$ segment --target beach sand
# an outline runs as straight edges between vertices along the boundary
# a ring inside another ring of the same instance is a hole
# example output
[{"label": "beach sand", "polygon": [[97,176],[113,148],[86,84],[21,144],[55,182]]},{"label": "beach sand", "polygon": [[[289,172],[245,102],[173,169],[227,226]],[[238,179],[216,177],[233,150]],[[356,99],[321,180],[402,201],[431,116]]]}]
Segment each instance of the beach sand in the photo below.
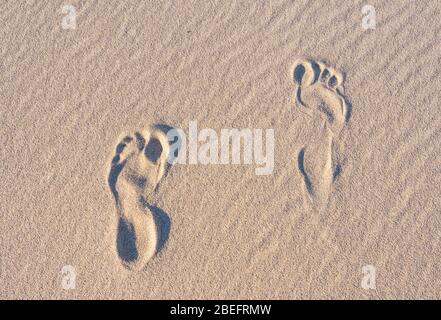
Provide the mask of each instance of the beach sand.
[{"label": "beach sand", "polygon": [[[382,299],[441,298],[441,202],[440,198],[441,170],[441,30],[439,24],[441,4],[438,0],[414,1],[193,1],[18,1],[0,3],[0,130],[1,150],[0,299]],[[167,164],[161,159],[142,159],[153,133],[161,138],[161,128],[181,129],[188,135],[190,122],[219,133],[225,128],[274,130],[274,165],[271,174],[256,175],[257,164]],[[130,265],[130,249],[121,250],[125,228],[135,228],[137,261]],[[375,28],[365,19],[375,8]]]}]

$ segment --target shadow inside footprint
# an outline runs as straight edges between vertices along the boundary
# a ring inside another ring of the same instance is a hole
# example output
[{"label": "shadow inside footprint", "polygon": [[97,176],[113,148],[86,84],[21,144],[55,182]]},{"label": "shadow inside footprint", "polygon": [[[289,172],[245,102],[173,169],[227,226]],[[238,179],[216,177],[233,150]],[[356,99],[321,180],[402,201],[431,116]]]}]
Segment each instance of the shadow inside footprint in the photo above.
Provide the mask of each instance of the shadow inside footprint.
[{"label": "shadow inside footprint", "polygon": [[134,232],[134,228],[124,219],[120,216],[118,224],[117,237],[117,251],[119,256],[124,262],[129,263],[135,261],[138,257],[138,253],[136,247],[136,236]]},{"label": "shadow inside footprint", "polygon": [[164,248],[165,244],[169,238],[171,227],[171,221],[168,215],[163,210],[158,207],[151,205],[147,202],[145,198],[141,198],[142,205],[152,213],[155,223],[157,232],[159,236],[157,243],[156,252],[158,253]]},{"label": "shadow inside footprint", "polygon": [[346,109],[345,122],[348,123],[349,123],[349,121],[352,115],[352,104],[345,96],[344,98],[346,105],[347,111]]},{"label": "shadow inside footprint", "polygon": [[340,164],[337,164],[334,171],[333,176],[333,182],[335,182],[341,174],[342,170],[342,168]]},{"label": "shadow inside footprint", "polygon": [[151,139],[148,143],[144,150],[144,153],[148,160],[154,163],[156,163],[159,159],[163,151],[162,147],[161,142],[156,139]]},{"label": "shadow inside footprint", "polygon": [[312,69],[313,69],[314,78],[312,83],[313,83],[317,82],[320,76],[322,70],[321,69],[319,64],[314,61],[310,61]]},{"label": "shadow inside footprint", "polygon": [[298,156],[298,168],[304,179],[305,185],[309,194],[313,194],[314,193],[314,189],[312,184],[305,170],[304,161],[305,152],[305,148],[302,148],[299,153]]},{"label": "shadow inside footprint", "polygon": [[108,183],[115,200],[117,203],[119,198],[117,189],[116,188],[117,179],[123,168],[125,163],[117,164],[119,160],[119,155],[116,155],[112,160],[112,167],[109,173],[108,179]]},{"label": "shadow inside footprint", "polygon": [[[137,260],[138,254],[136,247],[136,234],[134,233],[134,229],[124,218],[119,218],[117,236],[117,251],[119,256],[125,263],[130,263]],[[146,207],[151,211],[154,218],[159,236],[156,251],[158,254],[164,247],[169,238],[171,227],[171,221],[168,215],[160,208],[146,204]]]},{"label": "shadow inside footprint", "polygon": [[305,72],[305,67],[301,64],[300,64],[295,68],[294,72],[293,77],[294,75],[294,80],[300,85],[302,84],[302,80],[304,76],[306,71]]},{"label": "shadow inside footprint", "polygon": [[168,241],[171,228],[171,221],[168,215],[161,209],[157,207],[152,207],[151,210],[153,214],[156,224],[159,235],[159,237],[157,245],[157,252],[160,252],[164,247],[166,242]]}]

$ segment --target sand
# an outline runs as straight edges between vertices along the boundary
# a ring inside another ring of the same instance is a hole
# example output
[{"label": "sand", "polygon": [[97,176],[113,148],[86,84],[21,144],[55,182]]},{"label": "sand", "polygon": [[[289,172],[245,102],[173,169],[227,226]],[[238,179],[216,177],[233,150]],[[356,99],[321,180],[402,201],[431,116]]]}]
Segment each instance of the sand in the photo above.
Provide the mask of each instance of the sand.
[{"label": "sand", "polygon": [[[441,36],[439,24],[441,4],[438,0],[414,1],[160,1],[2,1],[0,5],[0,128],[1,150],[0,299],[404,299],[441,298],[440,140]],[[167,147],[151,137],[174,127],[188,135],[190,122],[196,122],[199,130],[210,127],[217,135],[226,128],[274,130],[274,164],[271,174],[256,175],[257,164],[168,164],[160,151],[156,158],[147,157],[147,144],[164,153]],[[361,23],[368,23],[365,5],[372,5],[376,13],[376,28],[366,29]],[[73,7],[77,16],[73,24],[71,17]]]}]

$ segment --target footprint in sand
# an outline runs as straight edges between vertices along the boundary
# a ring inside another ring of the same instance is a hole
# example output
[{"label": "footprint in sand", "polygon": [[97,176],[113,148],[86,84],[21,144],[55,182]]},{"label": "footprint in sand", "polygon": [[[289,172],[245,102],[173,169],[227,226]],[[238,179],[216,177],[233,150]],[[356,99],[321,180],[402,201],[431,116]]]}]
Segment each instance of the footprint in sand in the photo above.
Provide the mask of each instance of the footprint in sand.
[{"label": "footprint in sand", "polygon": [[303,177],[306,196],[315,209],[321,212],[327,208],[331,191],[332,184],[341,171],[341,167],[339,159],[341,151],[340,136],[350,118],[351,106],[343,93],[343,74],[337,70],[323,63],[309,60],[299,60],[294,64],[293,73],[293,78],[296,88],[295,94],[296,106],[303,112],[310,116],[312,120],[320,123],[309,144],[300,150],[297,158],[299,171]]},{"label": "footprint in sand", "polygon": [[167,239],[170,227],[170,221],[167,215],[160,209],[150,204],[150,199],[157,190],[158,183],[163,176],[166,169],[170,146],[166,135],[158,128],[150,128],[141,132],[126,136],[116,147],[115,155],[112,160],[108,181],[111,191],[115,198],[119,221],[117,230],[116,249],[119,257],[123,265],[132,270],[141,270],[146,264],[162,246]]}]

